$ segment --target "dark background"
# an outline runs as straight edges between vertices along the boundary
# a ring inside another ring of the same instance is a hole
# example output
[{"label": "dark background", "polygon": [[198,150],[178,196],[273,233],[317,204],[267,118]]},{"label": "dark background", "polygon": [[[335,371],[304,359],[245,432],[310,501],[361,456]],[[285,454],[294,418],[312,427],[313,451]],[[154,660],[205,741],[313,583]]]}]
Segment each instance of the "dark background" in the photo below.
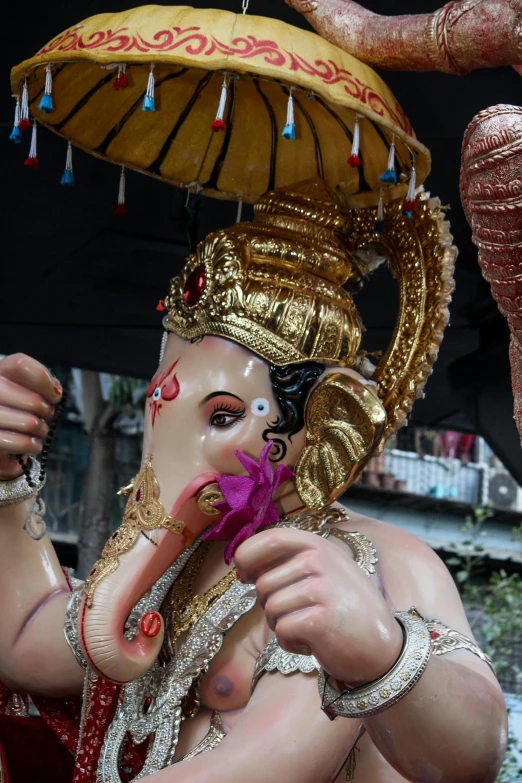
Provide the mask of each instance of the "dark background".
[{"label": "dark background", "polygon": [[[46,131],[39,132],[39,171],[23,166],[28,140],[18,147],[8,140],[15,105],[9,94],[9,69],[29,56],[60,31],[94,14],[131,8],[131,0],[58,3],[27,1],[7,5],[1,58],[4,86],[0,148],[4,186],[3,212],[3,252],[0,275],[0,352],[25,351],[44,362],[146,377],[155,370],[160,342],[160,317],[154,306],[166,292],[168,280],[176,274],[188,250],[187,234],[201,238],[210,230],[235,222],[237,204],[203,199],[195,225],[188,227],[183,195],[170,186],[130,171],[127,175],[128,218],[113,217],[118,187],[118,169],[77,151],[74,155],[75,185],[72,189],[59,186],[65,158],[64,142]],[[513,420],[507,348],[509,335],[478,269],[476,252],[460,204],[458,189],[461,141],[466,127],[476,113],[496,103],[520,103],[522,81],[513,69],[479,70],[461,77],[435,73],[382,73],[413,124],[417,136],[432,152],[433,166],[425,187],[451,207],[447,212],[459,253],[451,321],[434,372],[426,387],[426,398],[416,404],[411,422],[428,426],[478,430],[521,483],[520,445]],[[384,349],[391,334],[396,314],[396,298],[390,295],[390,277],[381,269],[356,299],[367,329],[365,349]],[[363,5],[378,13],[427,13],[439,7],[439,0],[368,0]],[[281,0],[250,0],[250,13],[276,17],[305,28],[307,22]],[[241,0],[216,0],[217,7],[241,12]],[[194,0],[193,6],[206,7],[209,2]]]}]

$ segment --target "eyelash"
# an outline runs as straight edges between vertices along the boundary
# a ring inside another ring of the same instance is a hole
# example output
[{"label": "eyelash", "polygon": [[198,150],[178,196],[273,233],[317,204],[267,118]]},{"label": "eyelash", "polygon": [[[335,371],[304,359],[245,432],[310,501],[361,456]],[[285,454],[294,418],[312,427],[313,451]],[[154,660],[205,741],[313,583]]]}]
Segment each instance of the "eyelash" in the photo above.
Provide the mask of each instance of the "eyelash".
[{"label": "eyelash", "polygon": [[[240,409],[239,410],[226,405],[216,405],[210,417],[209,423],[211,426],[215,426],[221,429],[226,429],[233,426],[245,418],[246,408]],[[218,412],[222,414],[227,414],[234,417],[233,420],[226,424],[220,425],[213,424],[213,420]]]}]

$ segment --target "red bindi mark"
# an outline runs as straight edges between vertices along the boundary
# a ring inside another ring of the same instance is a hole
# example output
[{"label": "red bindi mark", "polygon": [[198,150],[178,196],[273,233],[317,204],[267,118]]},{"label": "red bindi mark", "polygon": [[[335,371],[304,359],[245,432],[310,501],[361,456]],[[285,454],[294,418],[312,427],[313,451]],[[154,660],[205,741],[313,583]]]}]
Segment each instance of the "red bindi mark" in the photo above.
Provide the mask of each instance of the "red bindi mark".
[{"label": "red bindi mark", "polygon": [[166,370],[161,373],[157,373],[152,380],[147,390],[147,398],[150,399],[149,408],[152,418],[152,426],[154,426],[156,415],[159,415],[163,405],[162,400],[168,402],[174,399],[178,396],[180,389],[179,383],[175,374],[169,381],[169,377],[178,363],[179,359]]}]

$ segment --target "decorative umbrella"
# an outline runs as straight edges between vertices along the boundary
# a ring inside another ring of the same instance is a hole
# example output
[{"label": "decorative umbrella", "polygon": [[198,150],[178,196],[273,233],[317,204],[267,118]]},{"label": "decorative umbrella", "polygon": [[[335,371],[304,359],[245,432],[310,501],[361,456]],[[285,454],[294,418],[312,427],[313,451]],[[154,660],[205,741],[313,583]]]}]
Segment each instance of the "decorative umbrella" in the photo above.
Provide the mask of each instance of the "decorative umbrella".
[{"label": "decorative umbrella", "polygon": [[119,203],[124,213],[124,167],[132,168],[182,187],[220,198],[252,202],[269,189],[320,175],[342,197],[347,208],[375,206],[384,187],[384,202],[404,196],[410,182],[409,198],[429,173],[430,153],[416,139],[411,125],[389,89],[372,69],[316,35],[274,19],[222,11],[149,5],[122,13],[96,15],[58,35],[36,54],[13,69],[10,82],[18,103],[12,137],[16,142],[34,118],[28,165],[37,166],[36,127],[38,122],[69,141],[63,184],[73,184],[72,145],[121,166]]}]

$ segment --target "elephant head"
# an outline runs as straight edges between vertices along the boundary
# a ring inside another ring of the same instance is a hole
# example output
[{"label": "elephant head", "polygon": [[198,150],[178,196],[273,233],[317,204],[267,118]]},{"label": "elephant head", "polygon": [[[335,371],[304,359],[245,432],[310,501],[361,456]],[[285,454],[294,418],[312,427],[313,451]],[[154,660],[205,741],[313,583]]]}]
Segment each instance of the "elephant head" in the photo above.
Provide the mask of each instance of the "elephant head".
[{"label": "elephant head", "polygon": [[[148,388],[142,469],[128,489],[129,499],[122,523],[87,581],[80,616],[79,637],[89,663],[107,679],[125,683],[142,675],[155,661],[163,641],[163,624],[159,614],[145,615],[133,639],[127,639],[123,629],[132,608],[182,552],[184,546],[220,518],[200,499],[224,476],[245,474],[236,452],[258,459],[268,440],[272,442],[270,458],[274,470],[283,463],[296,477],[283,483],[274,496],[277,511],[284,514],[305,506],[320,510],[341,494],[382,444],[384,435],[401,422],[435,357],[437,340],[432,331],[444,318],[447,292],[423,296],[415,318],[407,317],[407,348],[403,347],[401,320],[384,366],[376,369],[382,384],[367,380],[359,373],[362,326],[350,292],[371,269],[370,255],[349,251],[344,231],[351,224],[357,246],[374,237],[375,210],[367,210],[367,221],[352,221],[321,180],[312,180],[290,189],[267,194],[256,206],[255,220],[208,236],[173,282],[164,301],[166,338],[159,367]],[[395,362],[398,345],[416,381],[397,371],[391,381],[385,369]],[[429,275],[435,281],[444,264],[437,262]],[[397,207],[389,224],[405,222]],[[430,225],[429,236],[444,241]],[[421,339],[428,323],[430,340]],[[415,256],[415,270],[424,269]]]}]

